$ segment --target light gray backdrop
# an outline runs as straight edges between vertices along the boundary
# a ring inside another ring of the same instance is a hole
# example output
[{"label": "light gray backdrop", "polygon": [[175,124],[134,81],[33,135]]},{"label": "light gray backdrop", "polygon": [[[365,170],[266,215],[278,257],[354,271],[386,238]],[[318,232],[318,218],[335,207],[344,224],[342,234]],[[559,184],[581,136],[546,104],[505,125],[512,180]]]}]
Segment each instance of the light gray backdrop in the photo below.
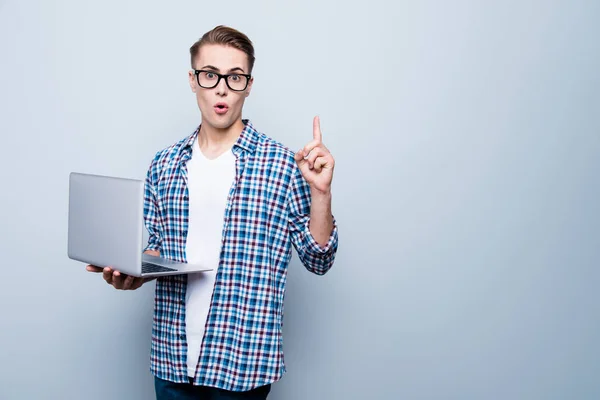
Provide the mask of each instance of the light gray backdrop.
[{"label": "light gray backdrop", "polygon": [[292,5],[273,1],[10,1],[0,1],[0,90],[2,265],[0,352],[0,399],[151,399],[154,394],[148,366],[153,284],[134,292],[117,292],[66,256],[68,173],[73,170],[142,178],[154,152],[190,133],[199,121],[199,113],[187,82],[188,48],[202,33],[223,22],[247,33],[256,45],[255,87],[244,111],[259,129],[296,150],[312,138],[312,116],[321,115],[324,141],[338,161],[334,181],[334,212],[340,224],[340,249],[335,267],[323,278],[310,274],[295,259],[290,268],[286,301],[285,346],[288,375],[272,389],[273,400],[371,399],[600,399],[599,195],[600,141],[600,3],[596,1],[384,1],[338,2],[305,1]]}]

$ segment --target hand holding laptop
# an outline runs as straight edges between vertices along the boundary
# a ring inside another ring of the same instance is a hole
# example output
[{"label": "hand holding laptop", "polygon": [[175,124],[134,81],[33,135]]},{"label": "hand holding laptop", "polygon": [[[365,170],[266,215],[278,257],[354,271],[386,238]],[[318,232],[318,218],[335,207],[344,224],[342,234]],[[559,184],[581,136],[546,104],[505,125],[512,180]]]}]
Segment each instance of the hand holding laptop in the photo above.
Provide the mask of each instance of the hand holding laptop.
[{"label": "hand holding laptop", "polygon": [[[104,268],[91,265],[87,265],[85,270],[95,273],[103,272],[103,277],[105,281],[116,289],[123,290],[135,290],[139,288],[147,281],[151,280],[152,278],[136,277],[124,274],[109,267]],[[161,252],[147,249],[144,253],[154,256],[159,257]]]},{"label": "hand holding laptop", "polygon": [[130,179],[72,172],[69,176],[68,253],[70,259],[86,263],[88,271],[98,273],[103,272],[106,281],[118,289],[138,289],[145,281],[161,276],[185,274],[210,271],[214,268],[161,257],[156,251],[146,251],[142,253],[144,246],[143,232],[144,228],[144,180]]}]

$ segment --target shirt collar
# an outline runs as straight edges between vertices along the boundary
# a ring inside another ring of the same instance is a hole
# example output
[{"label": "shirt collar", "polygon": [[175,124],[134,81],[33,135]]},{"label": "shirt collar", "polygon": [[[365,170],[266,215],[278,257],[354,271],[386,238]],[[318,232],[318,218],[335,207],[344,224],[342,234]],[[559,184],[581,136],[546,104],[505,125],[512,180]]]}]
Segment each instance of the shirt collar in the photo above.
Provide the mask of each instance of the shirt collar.
[{"label": "shirt collar", "polygon": [[241,133],[237,141],[234,146],[246,151],[252,154],[255,150],[259,139],[259,134],[257,130],[253,126],[249,119],[242,120],[244,124],[244,128]]}]

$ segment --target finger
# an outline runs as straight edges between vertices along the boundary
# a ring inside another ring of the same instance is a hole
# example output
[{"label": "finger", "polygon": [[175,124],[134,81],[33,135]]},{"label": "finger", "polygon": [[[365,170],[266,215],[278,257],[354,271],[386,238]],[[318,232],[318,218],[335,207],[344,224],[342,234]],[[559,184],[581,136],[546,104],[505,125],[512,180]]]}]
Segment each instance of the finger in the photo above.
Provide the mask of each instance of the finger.
[{"label": "finger", "polygon": [[123,285],[123,289],[126,290],[130,289],[134,281],[134,277],[132,276],[127,276],[124,280]]},{"label": "finger", "polygon": [[315,116],[313,120],[313,134],[314,140],[319,142],[319,144],[322,140],[322,135],[320,127],[320,120],[319,116]]},{"label": "finger", "polygon": [[99,273],[103,271],[103,269],[102,267],[98,267],[93,265],[87,265],[86,268],[86,270],[90,272]]},{"label": "finger", "polygon": [[313,150],[306,158],[306,162],[307,162],[310,169],[314,169],[314,163],[317,158],[320,157],[326,156],[327,154],[324,150],[318,147],[314,149]]},{"label": "finger", "polygon": [[112,279],[112,285],[117,289],[122,289],[123,287],[124,279],[122,275],[118,271],[114,271]]},{"label": "finger", "polygon": [[316,148],[322,144],[314,139],[313,141],[309,142],[301,151],[304,157],[306,157]]},{"label": "finger", "polygon": [[157,250],[147,250],[143,253],[158,257],[160,256],[160,252]]},{"label": "finger", "polygon": [[327,157],[319,157],[315,159],[313,169],[317,172],[321,172],[322,169],[328,165],[329,161]]},{"label": "finger", "polygon": [[144,279],[142,278],[135,278],[131,287],[131,290],[134,290],[139,288],[143,285],[144,281]]},{"label": "finger", "polygon": [[303,153],[301,149],[300,151],[295,154],[295,159],[297,163],[298,166],[303,174],[307,173],[310,169],[307,161],[303,155]]},{"label": "finger", "polygon": [[109,267],[105,267],[103,270],[103,276],[104,280],[108,283],[110,283],[112,282],[113,272],[111,268]]}]

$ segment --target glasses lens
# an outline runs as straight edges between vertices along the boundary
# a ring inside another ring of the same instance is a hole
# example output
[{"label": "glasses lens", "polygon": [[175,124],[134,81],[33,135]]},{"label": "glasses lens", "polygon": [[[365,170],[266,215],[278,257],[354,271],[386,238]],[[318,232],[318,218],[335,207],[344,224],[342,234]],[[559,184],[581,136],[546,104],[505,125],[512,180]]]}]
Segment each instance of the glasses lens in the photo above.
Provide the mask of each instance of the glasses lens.
[{"label": "glasses lens", "polygon": [[235,74],[228,77],[228,83],[229,87],[233,90],[241,91],[245,89],[247,85],[248,81],[248,77],[241,75],[235,75]]},{"label": "glasses lens", "polygon": [[211,88],[215,86],[216,86],[218,80],[218,76],[214,73],[206,71],[203,71],[198,73],[198,82],[200,86],[207,88]]}]

